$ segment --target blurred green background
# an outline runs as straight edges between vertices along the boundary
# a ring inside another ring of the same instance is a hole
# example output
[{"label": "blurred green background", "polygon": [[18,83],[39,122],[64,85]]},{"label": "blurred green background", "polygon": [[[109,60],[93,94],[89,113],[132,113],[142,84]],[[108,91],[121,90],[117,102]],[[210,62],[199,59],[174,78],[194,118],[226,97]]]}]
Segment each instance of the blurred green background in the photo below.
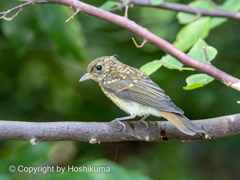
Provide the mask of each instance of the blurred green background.
[{"label": "blurred green background", "polygon": [[[79,83],[79,79],[85,72],[88,64],[94,59],[98,57],[117,54],[123,63],[139,68],[146,63],[164,56],[164,52],[148,44],[141,48],[136,48],[131,38],[135,37],[139,44],[143,41],[130,32],[113,24],[79,13],[74,21],[65,22],[71,15],[70,8],[58,5],[33,5],[23,8],[19,15],[11,21],[0,20],[0,120],[39,122],[70,121],[89,121],[107,122],[126,115],[104,95],[96,82],[90,81]],[[36,146],[32,146],[29,142],[13,141],[0,141],[0,180],[41,178],[46,179],[61,179],[65,178],[78,179],[172,179],[178,180],[189,179],[238,179],[240,175],[240,152],[239,135],[214,140],[193,142],[163,142],[159,143],[135,142],[104,143],[91,145],[87,142],[56,142],[40,143]],[[186,116],[190,119],[200,119],[216,117],[238,113],[240,105],[235,102],[239,100],[239,92],[228,87],[216,80],[204,87],[189,91],[184,90],[186,77],[197,72],[172,70],[163,67],[151,75],[151,79],[161,86],[167,93],[175,104],[184,110]],[[238,20],[231,20],[210,31],[205,41],[219,51],[212,65],[238,78],[240,74],[239,68],[240,64],[239,58],[240,40],[239,32],[240,24]],[[129,18],[166,40],[172,43],[181,27],[176,18],[176,12],[150,8],[135,7],[129,9]],[[98,166],[111,166],[111,173],[79,173],[75,172],[63,173],[31,173],[9,172],[9,165],[32,167],[45,166],[64,166],[73,165],[77,167],[85,165]],[[20,3],[17,1],[0,0],[0,11],[5,11]],[[98,7],[105,1],[90,0],[86,2]],[[187,4],[191,1],[180,0],[175,2]],[[164,120],[149,116],[148,120]],[[115,12],[123,16],[125,11]],[[225,1],[215,1],[220,4]]]}]

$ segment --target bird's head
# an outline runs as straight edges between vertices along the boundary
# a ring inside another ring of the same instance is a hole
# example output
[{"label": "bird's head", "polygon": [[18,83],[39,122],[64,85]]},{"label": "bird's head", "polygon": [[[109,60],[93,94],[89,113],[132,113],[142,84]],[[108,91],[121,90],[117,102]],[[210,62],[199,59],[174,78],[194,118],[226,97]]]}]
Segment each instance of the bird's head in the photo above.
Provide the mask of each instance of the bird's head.
[{"label": "bird's head", "polygon": [[79,81],[80,82],[90,79],[92,79],[98,82],[104,78],[110,72],[111,68],[111,67],[114,63],[118,63],[118,62],[114,56],[104,56],[99,58],[98,58],[92,61],[88,66],[86,74],[84,74]]}]

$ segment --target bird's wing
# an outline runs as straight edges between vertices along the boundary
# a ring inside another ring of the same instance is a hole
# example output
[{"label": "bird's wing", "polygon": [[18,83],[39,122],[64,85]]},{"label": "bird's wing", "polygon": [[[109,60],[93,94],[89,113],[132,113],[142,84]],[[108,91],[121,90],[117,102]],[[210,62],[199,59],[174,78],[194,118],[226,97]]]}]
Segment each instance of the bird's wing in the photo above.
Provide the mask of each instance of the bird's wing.
[{"label": "bird's wing", "polygon": [[114,95],[123,100],[127,102],[134,102],[160,110],[181,114],[185,113],[182,110],[175,105],[161,88],[149,78],[135,79],[129,79],[109,78],[105,78],[101,83],[102,88],[107,91],[114,94]]}]

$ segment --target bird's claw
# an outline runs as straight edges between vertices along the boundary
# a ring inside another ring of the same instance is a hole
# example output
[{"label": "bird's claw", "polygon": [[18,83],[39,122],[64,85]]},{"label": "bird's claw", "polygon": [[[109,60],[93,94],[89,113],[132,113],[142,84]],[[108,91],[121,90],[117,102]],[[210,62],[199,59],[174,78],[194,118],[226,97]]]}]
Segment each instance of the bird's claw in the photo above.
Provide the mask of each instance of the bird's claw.
[{"label": "bird's claw", "polygon": [[146,131],[148,129],[148,125],[146,121],[144,120],[150,115],[145,115],[144,117],[139,120],[139,121],[143,122],[146,126]]},{"label": "bird's claw", "polygon": [[148,125],[146,121],[145,122],[145,118],[141,118],[143,119],[138,120],[142,122],[146,125],[146,131],[148,129]]},{"label": "bird's claw", "polygon": [[124,133],[126,129],[126,125],[119,120],[118,119],[117,117],[116,119],[111,121],[112,122],[117,122],[123,126],[124,127],[124,131],[123,129]]}]

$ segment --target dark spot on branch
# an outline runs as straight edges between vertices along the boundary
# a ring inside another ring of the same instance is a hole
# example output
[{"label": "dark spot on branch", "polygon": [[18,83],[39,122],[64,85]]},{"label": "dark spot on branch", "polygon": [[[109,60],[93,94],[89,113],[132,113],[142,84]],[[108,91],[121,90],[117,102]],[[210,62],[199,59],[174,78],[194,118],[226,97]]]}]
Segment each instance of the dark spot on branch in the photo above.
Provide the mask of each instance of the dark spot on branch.
[{"label": "dark spot on branch", "polygon": [[129,123],[129,125],[133,130],[134,132],[134,125],[131,123]]},{"label": "dark spot on branch", "polygon": [[163,141],[167,141],[168,139],[166,135],[166,134],[165,130],[161,129],[160,134],[160,135],[163,140]]}]

